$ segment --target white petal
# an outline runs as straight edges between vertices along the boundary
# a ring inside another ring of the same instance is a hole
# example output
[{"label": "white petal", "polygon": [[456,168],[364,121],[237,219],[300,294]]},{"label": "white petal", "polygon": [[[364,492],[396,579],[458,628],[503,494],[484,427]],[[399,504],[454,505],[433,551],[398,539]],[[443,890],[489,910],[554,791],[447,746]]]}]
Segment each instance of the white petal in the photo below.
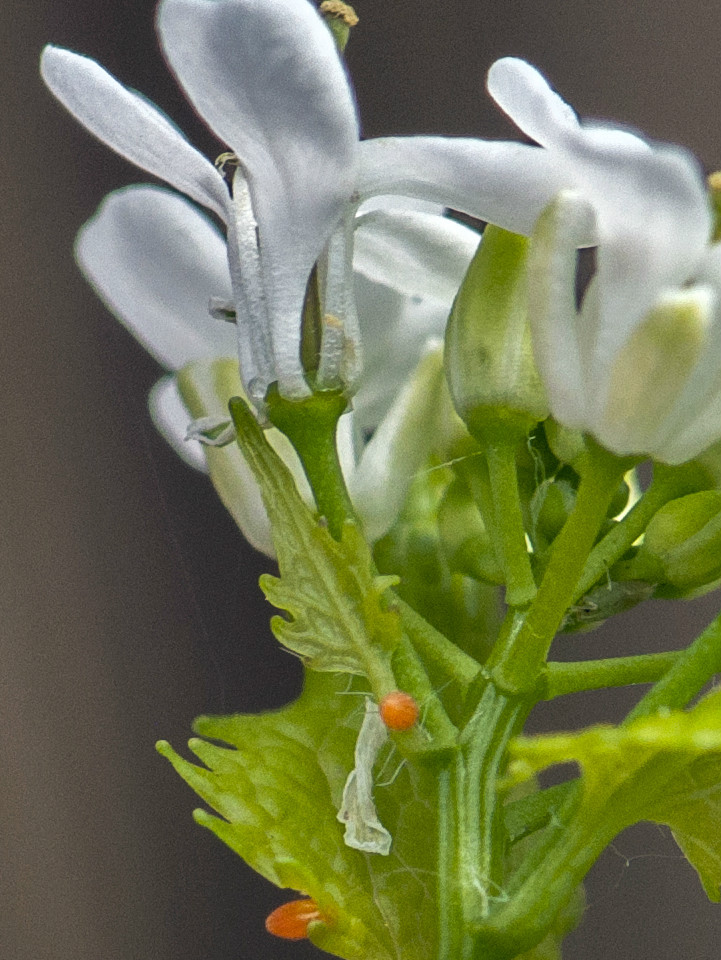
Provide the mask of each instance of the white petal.
[{"label": "white petal", "polygon": [[721,438],[721,388],[715,395],[707,399],[702,411],[693,422],[686,424],[685,428],[667,442],[659,453],[658,458],[670,464],[680,464],[696,457]]},{"label": "white petal", "polygon": [[[717,295],[712,298],[715,318],[708,331],[708,341],[702,354],[672,412],[665,420],[663,427],[663,438],[659,444],[673,443],[679,440],[695,421],[702,417],[711,400],[721,388],[721,309]],[[721,435],[721,421],[717,428]]]},{"label": "white petal", "polygon": [[356,218],[355,242],[353,263],[355,271],[375,282],[384,284],[409,297],[431,297],[451,303],[457,292],[480,240],[477,232],[446,217],[413,211],[379,210]]},{"label": "white petal", "polygon": [[578,154],[576,186],[593,205],[597,216],[599,240],[596,277],[599,299],[599,331],[594,353],[599,370],[605,371],[615,353],[665,289],[683,284],[694,271],[705,249],[710,229],[710,217],[704,184],[695,160],[676,147],[656,146],[645,155],[634,149],[622,154],[614,149]]},{"label": "white petal", "polygon": [[583,367],[579,341],[579,318],[575,302],[576,252],[579,238],[594,230],[593,210],[581,197],[571,192],[562,192],[541,216],[532,237],[528,268],[528,301],[535,360],[554,415],[565,427],[588,428],[585,395],[587,372]]},{"label": "white petal", "polygon": [[207,473],[208,469],[202,446],[198,441],[184,439],[191,416],[184,404],[178,390],[175,376],[165,376],[155,383],[149,394],[149,409],[154,425],[163,437],[183,460],[196,469]]},{"label": "white petal", "polygon": [[361,204],[357,212],[359,217],[375,211],[392,212],[407,211],[418,213],[434,214],[442,217],[445,208],[442,204],[411,197],[388,195],[371,196]]},{"label": "white petal", "polygon": [[557,132],[561,131],[567,136],[573,136],[578,130],[578,122],[575,112],[550,87],[539,71],[526,62],[517,58],[507,57],[494,62],[488,73],[487,90],[501,108],[527,136],[544,146],[554,142]]},{"label": "white petal", "polygon": [[444,387],[442,347],[439,341],[431,341],[414,374],[405,384],[363,452],[354,475],[351,479],[349,493],[363,521],[366,534],[371,540],[376,540],[388,530],[398,515],[415,474],[426,462],[437,441],[436,424],[440,390]]},{"label": "white petal", "polygon": [[228,192],[221,176],[209,161],[193,148],[180,132],[159,109],[139,95],[124,87],[93,60],[58,47],[46,46],[41,57],[41,73],[48,87],[66,108],[93,134],[126,159],[170,184],[224,218]]},{"label": "white petal", "polygon": [[254,210],[259,223],[262,261],[273,335],[273,349],[281,388],[287,395],[300,395],[305,391],[299,355],[301,313],[308,275],[352,194],[358,133],[353,99],[331,35],[313,7],[304,0],[162,0],[158,18],[159,33],[168,61],[198,112],[241,159],[249,180]]},{"label": "white petal", "polygon": [[606,404],[598,413],[595,431],[604,445],[620,454],[650,453],[665,461],[664,437],[667,418],[671,417],[709,343],[714,297],[711,289],[703,285],[692,288],[668,291],[637,327],[617,355],[609,372]]},{"label": "white petal", "polygon": [[353,403],[355,425],[359,432],[373,430],[384,417],[400,388],[415,368],[429,338],[442,338],[452,302],[428,298],[406,298],[385,285],[373,283],[361,275],[356,275],[354,284],[357,298],[363,351],[363,372]]},{"label": "white petal", "polygon": [[76,256],[81,269],[108,307],[159,362],[173,370],[197,358],[236,354],[236,337],[233,325],[211,317],[207,306],[212,295],[230,299],[230,285],[223,238],[207,218],[181,197],[161,188],[137,185],[107,195],[94,217],[80,229],[76,244]]},{"label": "white petal", "polygon": [[[361,200],[376,194],[397,194],[432,201],[493,223],[517,233],[529,235],[540,213],[563,187],[568,185],[568,175],[561,165],[543,149],[513,142],[494,142],[462,138],[424,137],[370,139],[361,143],[358,189]],[[594,237],[584,239],[584,245],[594,243]]]}]

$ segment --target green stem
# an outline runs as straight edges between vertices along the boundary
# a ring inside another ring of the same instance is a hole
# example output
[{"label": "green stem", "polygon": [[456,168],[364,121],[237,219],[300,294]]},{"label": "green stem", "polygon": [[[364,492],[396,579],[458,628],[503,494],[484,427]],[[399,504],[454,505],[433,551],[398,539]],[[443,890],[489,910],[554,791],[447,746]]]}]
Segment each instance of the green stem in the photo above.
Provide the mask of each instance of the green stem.
[{"label": "green stem", "polygon": [[654,478],[648,489],[628,513],[592,550],[585,565],[573,598],[574,602],[588,592],[594,584],[606,576],[611,566],[620,559],[639,537],[644,533],[653,517],[661,507],[671,500],[699,489],[703,484],[695,467],[666,468],[657,465]]},{"label": "green stem", "polygon": [[456,464],[456,472],[466,483],[486,529],[489,535],[499,567],[503,567],[503,555],[500,532],[495,511],[493,493],[486,459],[482,452],[478,451],[471,456],[462,458]]},{"label": "green stem", "polygon": [[704,631],[685,651],[681,652],[674,664],[627,716],[624,723],[628,723],[643,717],[650,716],[662,709],[682,709],[694,698],[714,675],[721,672],[721,614]]},{"label": "green stem", "polygon": [[574,509],[553,544],[550,559],[536,597],[526,615],[509,619],[488,664],[495,681],[501,688],[511,692],[531,691],[537,683],[552,641],[576,593],[576,586],[621,477],[629,465],[589,442],[589,460],[582,476]]},{"label": "green stem", "polygon": [[466,688],[477,678],[481,668],[480,664],[472,657],[465,653],[431,625],[401,598],[397,598],[403,625],[414,647],[425,663],[433,665],[447,680],[454,680]]},{"label": "green stem", "polygon": [[[498,800],[497,782],[504,763],[508,740],[518,729],[529,708],[525,702],[508,699],[491,684],[485,684],[478,703],[461,736],[460,747],[451,766],[443,775],[439,812],[439,904],[442,932],[438,960],[469,960],[481,956],[468,932],[490,915],[499,898],[503,882],[504,833],[502,804]],[[445,928],[451,922],[454,929]]]},{"label": "green stem", "polygon": [[582,691],[644,683],[654,683],[660,680],[678,661],[685,651],[672,651],[662,653],[565,663],[559,662],[549,662],[546,667],[545,684],[542,698],[547,701],[563,695]]},{"label": "green stem", "polygon": [[536,588],[527,547],[519,489],[515,451],[515,443],[494,443],[488,445],[485,450],[489,473],[495,519],[506,584],[506,602],[511,606],[524,606],[536,596]]},{"label": "green stem", "polygon": [[333,538],[340,539],[344,522],[355,517],[355,512],[346,487],[339,461],[336,444],[336,430],[338,421],[348,405],[345,395],[333,391],[321,392],[299,401],[286,400],[272,386],[267,397],[267,409],[269,420],[288,437],[299,456],[313,493],[318,511],[327,521]]},{"label": "green stem", "polygon": [[467,927],[463,913],[463,899],[459,892],[457,855],[458,851],[458,812],[456,794],[456,772],[453,766],[440,771],[438,782],[438,885],[437,889],[439,913],[439,940],[436,960],[471,960],[473,953],[473,942],[471,934]]}]

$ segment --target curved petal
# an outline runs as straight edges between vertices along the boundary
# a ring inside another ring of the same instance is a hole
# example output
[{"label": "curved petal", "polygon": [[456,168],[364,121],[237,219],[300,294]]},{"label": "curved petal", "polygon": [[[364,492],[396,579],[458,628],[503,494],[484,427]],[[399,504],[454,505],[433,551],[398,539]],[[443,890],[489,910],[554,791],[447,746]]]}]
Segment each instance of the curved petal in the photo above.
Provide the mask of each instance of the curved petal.
[{"label": "curved petal", "polygon": [[352,95],[330,33],[312,5],[303,0],[162,0],[157,25],[167,60],[200,115],[238,155],[247,173],[259,229],[263,268],[273,336],[273,348],[281,390],[296,396],[305,390],[299,355],[300,319],[308,275],[352,194],[358,130]]},{"label": "curved petal", "polygon": [[225,219],[228,194],[224,181],[212,164],[194,148],[160,110],[141,96],[126,88],[91,59],[58,47],[46,46],[41,57],[41,74],[48,87],[63,105],[93,134],[127,160],[163,180]]},{"label": "curved petal", "polygon": [[208,469],[203,447],[198,441],[185,439],[187,429],[191,417],[179,393],[175,376],[165,376],[155,383],[150,392],[148,400],[151,417],[156,428],[179,456],[188,464],[198,470],[207,473]]},{"label": "curved petal", "polygon": [[478,232],[448,218],[430,213],[387,209],[372,212],[356,218],[353,266],[356,272],[375,282],[384,284],[409,297],[431,297],[451,303],[457,292],[480,240]]},{"label": "curved petal", "polygon": [[[563,187],[569,185],[566,170],[542,148],[511,142],[495,142],[464,138],[424,137],[392,137],[361,142],[358,192],[362,200],[377,194],[398,194],[434,202],[485,220],[517,233],[529,235],[540,213]],[[584,245],[593,244],[595,237],[585,238]]]},{"label": "curved petal", "polygon": [[535,360],[546,390],[553,415],[567,427],[585,429],[589,427],[585,393],[588,381],[579,342],[584,332],[579,329],[580,320],[575,301],[575,287],[577,239],[595,230],[593,208],[581,197],[572,191],[563,191],[542,214],[532,235],[528,265],[528,295],[529,313]]},{"label": "curved petal", "polygon": [[212,295],[230,300],[230,286],[224,240],[212,223],[187,201],[166,189],[148,186],[134,186],[117,191],[106,197],[95,215],[81,228],[76,241],[76,258],[84,274],[108,307],[155,358],[167,368],[176,369],[197,358],[236,354],[236,333],[233,325],[211,317],[207,308]]},{"label": "curved petal", "polygon": [[527,62],[517,58],[505,57],[494,62],[488,71],[487,80],[488,92],[498,105],[528,137],[545,147],[553,145],[555,133],[571,137],[578,132],[579,122],[574,110],[552,89],[539,71]]}]

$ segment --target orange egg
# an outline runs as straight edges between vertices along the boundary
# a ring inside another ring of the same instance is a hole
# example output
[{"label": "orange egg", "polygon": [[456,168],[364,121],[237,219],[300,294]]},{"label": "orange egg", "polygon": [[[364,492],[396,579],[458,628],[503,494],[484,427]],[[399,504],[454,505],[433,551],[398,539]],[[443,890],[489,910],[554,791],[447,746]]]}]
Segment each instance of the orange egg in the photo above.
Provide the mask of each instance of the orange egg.
[{"label": "orange egg", "polygon": [[379,710],[382,721],[389,729],[397,731],[407,731],[415,725],[419,717],[419,706],[413,697],[403,691],[393,691],[382,698],[379,705]]},{"label": "orange egg", "polygon": [[310,898],[304,898],[285,903],[278,907],[266,918],[265,925],[267,931],[275,936],[290,940],[298,940],[306,938],[309,924],[314,921],[324,919],[316,902]]}]

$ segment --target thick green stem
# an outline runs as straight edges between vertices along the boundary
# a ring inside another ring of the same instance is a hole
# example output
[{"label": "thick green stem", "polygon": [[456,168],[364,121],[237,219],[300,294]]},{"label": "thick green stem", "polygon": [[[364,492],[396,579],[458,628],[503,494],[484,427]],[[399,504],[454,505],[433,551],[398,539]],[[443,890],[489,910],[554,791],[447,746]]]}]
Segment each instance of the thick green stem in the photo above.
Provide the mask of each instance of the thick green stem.
[{"label": "thick green stem", "polygon": [[299,456],[312,490],[318,511],[327,520],[331,535],[340,540],[344,522],[356,516],[347,490],[338,458],[336,443],[336,426],[347,405],[345,395],[331,391],[317,393],[306,399],[295,401],[285,399],[272,387],[267,398],[267,409],[269,420],[288,437]]},{"label": "thick green stem", "polygon": [[547,663],[542,699],[550,700],[563,695],[582,691],[644,683],[654,683],[660,680],[678,661],[685,651],[672,651],[662,653],[576,662],[551,662]]},{"label": "thick green stem", "polygon": [[582,477],[574,509],[553,545],[550,559],[535,600],[526,614],[509,620],[488,663],[495,681],[501,688],[511,692],[531,691],[537,683],[552,641],[576,593],[577,584],[613,495],[628,464],[589,443],[589,461]]},{"label": "thick green stem", "polygon": [[680,654],[673,665],[628,715],[623,723],[628,723],[643,717],[650,716],[662,709],[682,709],[694,698],[714,675],[721,672],[721,614],[706,629],[687,649]]},{"label": "thick green stem", "polygon": [[515,448],[515,443],[494,443],[488,445],[485,450],[492,494],[496,528],[506,583],[506,601],[509,606],[523,606],[529,603],[537,593],[528,552],[518,482]]},{"label": "thick green stem", "polygon": [[622,557],[633,544],[645,531],[654,515],[669,501],[698,489],[704,485],[699,475],[699,471],[691,465],[689,469],[657,467],[655,478],[648,489],[629,512],[591,551],[575,591],[574,601],[586,594],[598,581],[605,577],[611,566]]},{"label": "thick green stem", "polygon": [[[503,767],[508,740],[517,730],[530,706],[524,702],[508,699],[491,684],[485,684],[477,706],[462,733],[460,747],[451,766],[443,775],[439,821],[439,904],[442,933],[438,960],[469,960],[481,956],[469,932],[491,914],[502,890],[504,845],[503,810],[497,794],[498,779]],[[452,930],[446,927],[450,922],[454,925]]]}]

